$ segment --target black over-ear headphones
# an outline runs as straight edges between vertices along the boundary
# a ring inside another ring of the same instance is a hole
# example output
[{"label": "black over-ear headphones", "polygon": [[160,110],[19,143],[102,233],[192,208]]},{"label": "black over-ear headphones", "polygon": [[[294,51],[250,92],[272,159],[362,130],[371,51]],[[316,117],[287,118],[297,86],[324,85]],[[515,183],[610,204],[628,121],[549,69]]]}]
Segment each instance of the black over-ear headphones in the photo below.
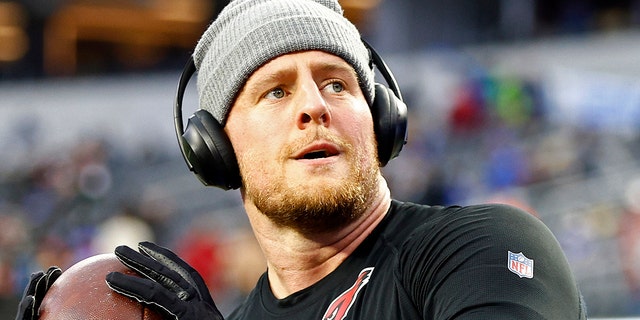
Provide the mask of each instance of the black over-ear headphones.
[{"label": "black over-ear headphones", "polygon": [[[183,71],[179,81],[174,109],[174,121],[177,138],[183,156],[189,168],[204,185],[218,187],[226,190],[239,188],[242,184],[237,160],[230,141],[221,124],[208,112],[202,109],[196,111],[187,121],[186,130],[183,126],[182,109],[183,99],[188,82],[196,71],[194,60],[190,58]],[[370,107],[374,123],[374,129],[377,141],[379,162],[383,167],[390,160],[397,157],[407,140],[407,108],[403,101],[399,87],[393,75],[387,65],[374,49],[366,41],[362,41],[371,53],[372,62],[383,76],[389,87],[375,83],[375,99]]]}]

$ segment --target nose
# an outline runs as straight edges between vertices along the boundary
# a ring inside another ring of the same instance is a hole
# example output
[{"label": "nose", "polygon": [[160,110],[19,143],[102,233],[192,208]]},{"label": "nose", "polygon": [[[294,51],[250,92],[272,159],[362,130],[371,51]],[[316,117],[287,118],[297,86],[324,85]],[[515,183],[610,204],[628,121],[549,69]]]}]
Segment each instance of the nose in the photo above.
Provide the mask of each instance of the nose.
[{"label": "nose", "polygon": [[304,85],[299,92],[297,104],[301,107],[297,111],[297,124],[300,129],[304,129],[313,124],[317,125],[328,126],[331,121],[331,116],[329,107],[322,94],[314,82]]}]

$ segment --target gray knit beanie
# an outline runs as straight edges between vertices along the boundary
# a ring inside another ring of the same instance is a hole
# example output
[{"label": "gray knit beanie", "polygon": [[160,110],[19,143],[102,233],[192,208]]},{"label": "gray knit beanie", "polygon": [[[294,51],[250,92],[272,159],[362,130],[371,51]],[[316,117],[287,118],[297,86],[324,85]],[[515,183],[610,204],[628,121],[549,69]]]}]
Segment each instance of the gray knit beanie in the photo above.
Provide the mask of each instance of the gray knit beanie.
[{"label": "gray knit beanie", "polygon": [[231,106],[246,81],[255,70],[272,59],[287,53],[306,50],[321,50],[341,57],[353,67],[359,77],[360,85],[370,106],[374,97],[374,74],[370,61],[369,53],[360,38],[360,34],[354,25],[343,16],[343,11],[337,0],[232,0],[222,11],[214,22],[208,27],[196,47],[193,56],[198,73],[199,108],[209,111],[220,123],[224,124]]}]

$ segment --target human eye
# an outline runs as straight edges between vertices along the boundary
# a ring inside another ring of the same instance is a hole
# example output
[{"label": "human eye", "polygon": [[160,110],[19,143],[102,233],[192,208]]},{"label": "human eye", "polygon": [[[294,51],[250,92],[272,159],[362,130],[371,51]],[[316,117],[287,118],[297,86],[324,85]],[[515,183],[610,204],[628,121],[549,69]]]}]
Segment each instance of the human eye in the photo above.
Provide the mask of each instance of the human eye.
[{"label": "human eye", "polygon": [[343,91],[344,91],[344,84],[338,81],[331,81],[325,88],[328,90],[335,93],[339,93]]},{"label": "human eye", "polygon": [[280,99],[284,97],[285,97],[285,92],[282,88],[278,87],[277,87],[270,90],[266,93],[264,97],[268,99]]}]

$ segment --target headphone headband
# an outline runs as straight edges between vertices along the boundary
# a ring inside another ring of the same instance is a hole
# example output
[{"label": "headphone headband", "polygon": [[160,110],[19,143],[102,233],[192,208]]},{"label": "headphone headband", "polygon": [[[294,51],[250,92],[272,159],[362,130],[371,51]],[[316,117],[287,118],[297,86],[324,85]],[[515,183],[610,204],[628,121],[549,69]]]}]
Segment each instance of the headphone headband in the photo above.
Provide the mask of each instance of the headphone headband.
[{"label": "headphone headband", "polygon": [[368,42],[363,39],[361,40],[370,52],[372,61],[387,83],[388,87],[392,90],[396,97],[401,101],[404,101],[398,84],[394,76],[391,72],[389,67],[383,59],[373,48]]},{"label": "headphone headband", "polygon": [[180,77],[177,90],[174,106],[174,127],[179,146],[182,152],[181,153],[190,171],[194,170],[193,166],[190,162],[185,151],[185,143],[183,136],[184,132],[182,112],[182,105],[186,88],[190,79],[196,71],[195,63],[192,56],[190,57],[187,62]]}]

